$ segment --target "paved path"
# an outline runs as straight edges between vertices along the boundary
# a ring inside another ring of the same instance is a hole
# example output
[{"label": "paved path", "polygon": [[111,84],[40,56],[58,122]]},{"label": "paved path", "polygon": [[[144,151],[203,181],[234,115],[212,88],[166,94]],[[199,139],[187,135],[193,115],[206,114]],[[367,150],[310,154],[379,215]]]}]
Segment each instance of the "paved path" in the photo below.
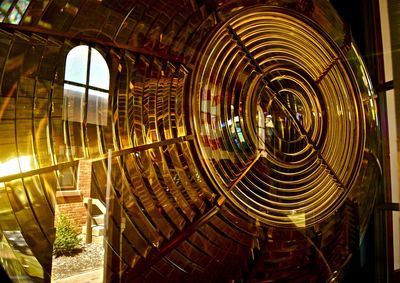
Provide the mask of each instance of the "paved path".
[{"label": "paved path", "polygon": [[83,273],[66,278],[61,279],[53,281],[51,282],[56,283],[102,283],[103,281],[103,269],[101,268],[102,269],[97,269],[89,272]]}]

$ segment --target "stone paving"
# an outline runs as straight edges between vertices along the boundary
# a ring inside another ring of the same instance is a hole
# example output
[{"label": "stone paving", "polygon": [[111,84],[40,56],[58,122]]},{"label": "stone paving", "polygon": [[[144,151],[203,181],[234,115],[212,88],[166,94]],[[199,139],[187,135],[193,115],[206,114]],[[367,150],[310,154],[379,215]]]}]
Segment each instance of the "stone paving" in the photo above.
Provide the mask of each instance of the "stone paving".
[{"label": "stone paving", "polygon": [[103,281],[103,269],[101,268],[102,269],[97,269],[92,271],[76,275],[70,277],[52,281],[54,283],[102,283]]}]

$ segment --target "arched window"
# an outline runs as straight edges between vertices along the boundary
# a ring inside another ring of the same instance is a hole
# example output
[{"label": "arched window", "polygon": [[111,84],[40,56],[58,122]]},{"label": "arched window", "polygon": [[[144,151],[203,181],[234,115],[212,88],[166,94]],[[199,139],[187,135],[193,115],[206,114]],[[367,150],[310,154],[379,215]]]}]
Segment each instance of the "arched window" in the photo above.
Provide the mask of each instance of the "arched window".
[{"label": "arched window", "polygon": [[86,45],[82,45],[71,49],[67,56],[66,62],[64,82],[64,107],[63,119],[68,121],[83,122],[90,124],[107,125],[108,100],[109,92],[109,84],[110,76],[108,67],[106,62],[102,55],[95,49]]}]

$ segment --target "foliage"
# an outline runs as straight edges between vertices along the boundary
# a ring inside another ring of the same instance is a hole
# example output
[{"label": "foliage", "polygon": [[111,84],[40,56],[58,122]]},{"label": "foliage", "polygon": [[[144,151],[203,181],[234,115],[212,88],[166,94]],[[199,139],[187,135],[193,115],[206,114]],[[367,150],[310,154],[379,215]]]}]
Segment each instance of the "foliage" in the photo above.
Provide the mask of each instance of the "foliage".
[{"label": "foliage", "polygon": [[53,254],[57,257],[63,255],[70,256],[77,252],[80,248],[81,241],[78,237],[78,232],[75,230],[67,216],[63,214],[61,214],[58,219],[56,223],[56,236],[55,241],[53,247]]}]

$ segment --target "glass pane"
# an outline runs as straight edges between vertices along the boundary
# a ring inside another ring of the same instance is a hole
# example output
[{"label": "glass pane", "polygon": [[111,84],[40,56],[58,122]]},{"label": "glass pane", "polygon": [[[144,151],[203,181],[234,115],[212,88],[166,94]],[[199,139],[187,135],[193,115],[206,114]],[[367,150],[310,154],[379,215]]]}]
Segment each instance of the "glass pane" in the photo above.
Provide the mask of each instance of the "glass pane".
[{"label": "glass pane", "polygon": [[87,71],[88,55],[88,46],[82,45],[83,46],[78,46],[74,48],[68,53],[66,62],[65,75],[65,80],[82,84],[86,84]]},{"label": "glass pane", "polygon": [[88,124],[104,125],[102,126],[107,125],[108,100],[108,94],[107,92],[103,92],[89,89],[89,93],[88,100],[87,119]]},{"label": "glass pane", "polygon": [[71,190],[76,188],[75,183],[75,175],[74,168],[69,167],[67,168],[66,168],[59,170],[59,185],[57,188],[57,189],[64,190]]},{"label": "glass pane", "polygon": [[0,6],[1,21],[3,21],[5,16],[7,13],[9,9],[10,8],[13,1],[11,0],[6,0],[2,2]]},{"label": "glass pane", "polygon": [[18,11],[19,10],[15,7],[14,7],[11,12],[9,16],[9,22],[13,24],[18,24],[20,21],[22,16],[21,15]]},{"label": "glass pane", "polygon": [[63,120],[79,122],[83,122],[83,115],[82,110],[85,91],[84,87],[79,87],[72,85],[68,84],[64,84],[64,91],[63,114]]},{"label": "glass pane", "polygon": [[40,264],[33,254],[33,253],[20,230],[3,230],[3,236],[1,240],[2,246],[6,248],[11,256],[11,258],[7,260],[2,260],[3,266],[6,265],[6,270],[9,275],[14,282],[26,282],[26,278],[30,276],[34,278],[43,278],[43,270]]},{"label": "glass pane", "polygon": [[7,160],[7,161],[0,163],[0,177],[16,174],[20,173],[21,172],[26,172],[32,170],[32,157],[30,156],[20,156],[19,158],[17,157],[12,158]]},{"label": "glass pane", "polygon": [[96,49],[92,48],[91,53],[90,70],[89,85],[107,90],[109,89],[109,82],[110,78],[108,66],[104,58],[103,57]]},{"label": "glass pane", "polygon": [[[0,138],[1,136],[0,150],[1,154],[0,155],[0,176],[4,176],[8,175],[4,172],[6,171],[1,170],[2,163],[7,162],[8,160],[17,156],[16,144],[15,131],[15,123],[14,121],[0,120]],[[4,168],[8,170],[10,169],[8,168]],[[14,172],[17,173],[19,172]],[[13,174],[15,173],[10,173]]]},{"label": "glass pane", "polygon": [[20,8],[21,13],[24,14],[30,2],[30,0],[20,0],[19,2],[18,0],[17,7],[19,10]]},{"label": "glass pane", "polygon": [[26,189],[27,195],[30,201],[32,210],[38,220],[38,224],[41,228],[44,234],[48,239],[52,238],[54,232],[52,229],[54,223],[54,219],[48,216],[53,214],[52,208],[49,204],[49,201],[46,195],[46,188],[41,184],[39,175],[34,175],[36,176],[26,177],[23,179],[24,185]]},{"label": "glass pane", "polygon": [[[23,263],[24,268],[28,275],[40,278],[43,278],[43,269],[39,264],[47,265],[51,259],[48,255],[51,250],[51,244],[47,241],[40,241],[36,240],[46,238],[46,237],[37,220],[34,213],[31,201],[27,196],[23,181],[20,178],[6,183],[5,186],[11,209],[19,226],[15,229],[6,229],[13,231],[20,230],[24,240],[26,243],[22,242],[22,238],[18,238],[19,246],[21,252],[21,256],[19,260]],[[36,255],[31,259],[39,262],[40,264],[31,262],[23,259],[24,255],[28,256]],[[9,241],[13,239],[15,240],[14,236],[13,238],[9,238]]]},{"label": "glass pane", "polygon": [[2,254],[0,261],[0,263],[8,275],[16,282],[18,282],[19,277],[24,277],[27,275],[22,265],[21,260],[21,253],[19,249],[18,249],[20,245],[16,246],[11,239],[7,238],[3,231],[21,231],[15,218],[15,215],[10,204],[10,202],[13,200],[8,197],[5,184],[0,182],[0,219],[2,226],[0,232],[0,250]]},{"label": "glass pane", "polygon": [[[14,24],[19,24],[22,18],[22,17],[26,10],[30,2],[29,0],[20,0],[12,9],[6,21],[7,22]],[[1,21],[3,21],[13,1],[9,0],[2,2],[0,9],[1,13]]]},{"label": "glass pane", "polygon": [[7,239],[4,233],[1,233],[0,242],[0,249],[3,255],[0,261],[3,268],[10,278],[16,282],[21,278],[21,279],[27,276],[27,275],[21,263],[17,257],[21,254],[17,251],[14,251],[12,246],[13,242]]}]

